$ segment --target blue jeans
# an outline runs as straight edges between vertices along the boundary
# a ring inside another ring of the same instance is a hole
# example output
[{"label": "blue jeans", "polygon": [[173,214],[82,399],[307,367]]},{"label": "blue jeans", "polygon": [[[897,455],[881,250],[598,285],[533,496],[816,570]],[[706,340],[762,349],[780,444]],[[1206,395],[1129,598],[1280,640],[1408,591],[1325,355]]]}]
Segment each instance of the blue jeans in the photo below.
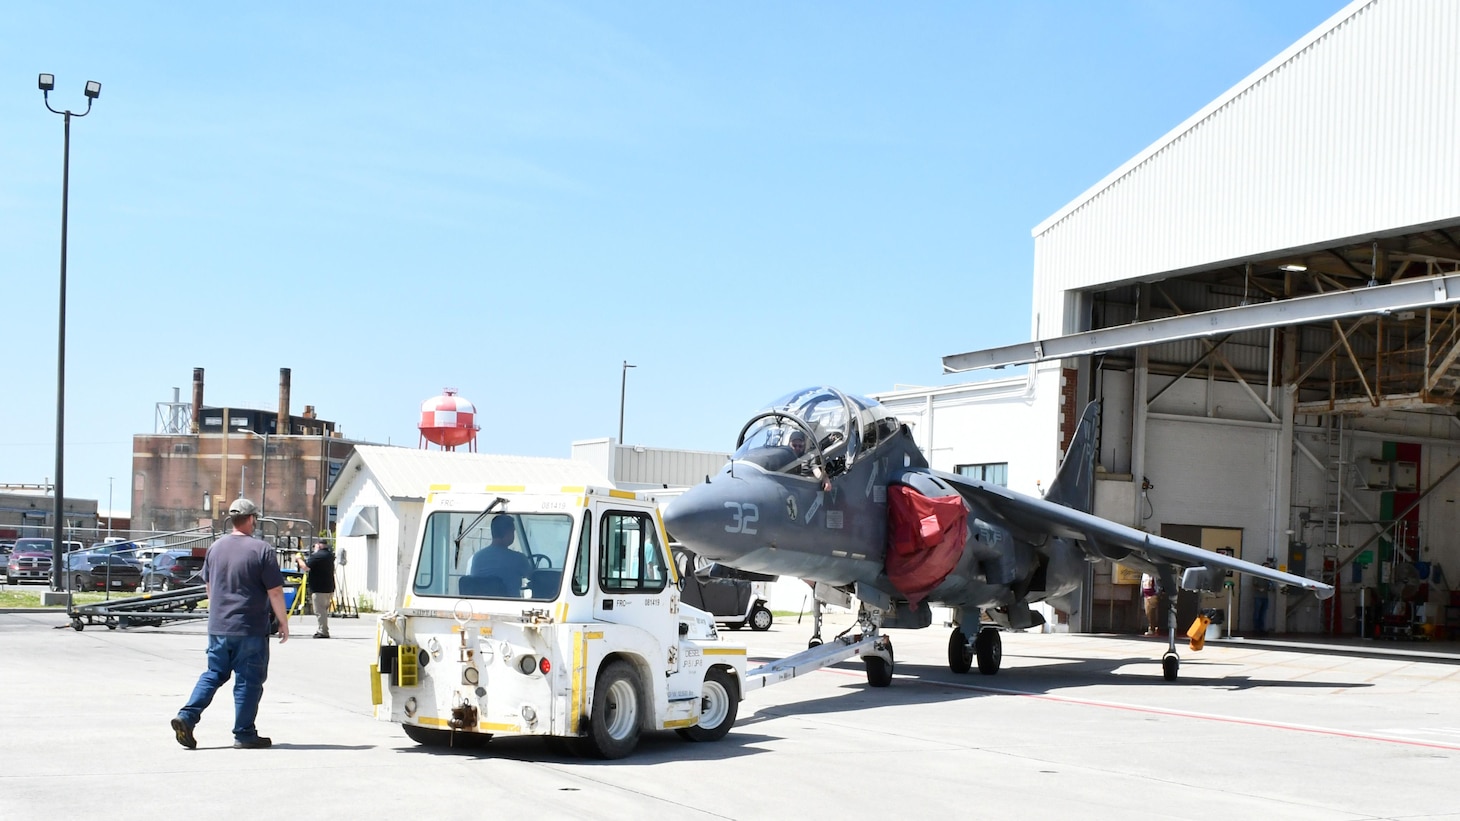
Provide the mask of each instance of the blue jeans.
[{"label": "blue jeans", "polygon": [[202,713],[209,705],[218,689],[234,676],[235,721],[233,731],[236,741],[251,741],[259,737],[255,723],[268,670],[269,654],[269,640],[267,636],[223,636],[210,634],[207,655],[208,669],[200,677],[186,705],[179,711],[178,716],[191,727],[200,723]]},{"label": "blue jeans", "polygon": [[1269,606],[1269,602],[1268,593],[1260,591],[1254,601],[1254,620],[1256,633],[1267,633],[1267,618]]}]

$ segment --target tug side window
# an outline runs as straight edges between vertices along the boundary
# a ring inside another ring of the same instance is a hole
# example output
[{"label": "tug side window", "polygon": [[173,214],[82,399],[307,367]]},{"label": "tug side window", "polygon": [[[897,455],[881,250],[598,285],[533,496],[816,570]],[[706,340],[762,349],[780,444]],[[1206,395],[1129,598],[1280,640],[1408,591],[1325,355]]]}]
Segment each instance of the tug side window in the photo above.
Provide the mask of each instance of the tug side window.
[{"label": "tug side window", "polygon": [[664,552],[653,518],[647,514],[611,511],[602,518],[602,529],[600,565],[600,585],[605,592],[660,592],[666,587],[668,575]]},{"label": "tug side window", "polygon": [[592,511],[585,511],[584,513],[579,542],[576,550],[572,588],[574,595],[585,595],[589,592],[590,572],[590,550],[592,530]]}]

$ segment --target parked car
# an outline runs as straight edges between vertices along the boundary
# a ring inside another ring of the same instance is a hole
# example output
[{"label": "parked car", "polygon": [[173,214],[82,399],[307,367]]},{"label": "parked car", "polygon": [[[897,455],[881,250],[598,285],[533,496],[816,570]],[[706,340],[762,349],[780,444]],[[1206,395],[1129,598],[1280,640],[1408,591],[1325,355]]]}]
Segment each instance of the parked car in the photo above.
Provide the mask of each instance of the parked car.
[{"label": "parked car", "polygon": [[15,543],[12,541],[0,541],[0,563],[5,562],[8,558],[9,554],[13,548]]},{"label": "parked car", "polygon": [[101,554],[115,554],[128,558],[135,559],[140,547],[135,543],[124,540],[110,540],[103,542],[94,543],[86,552]]},{"label": "parked car", "polygon": [[203,565],[205,549],[179,549],[165,551],[154,556],[150,564],[143,571],[141,579],[142,590],[170,590],[182,587],[195,586],[203,584],[200,574]]},{"label": "parked car", "polygon": [[50,578],[52,563],[52,538],[19,538],[10,553],[6,566],[6,577],[7,583],[13,584],[23,580],[38,581],[45,581]]},{"label": "parked car", "polygon": [[67,556],[67,575],[73,591],[94,590],[115,590],[132,591],[138,589],[143,571],[137,562],[122,555],[115,555],[98,551],[79,551]]},{"label": "parked car", "polygon": [[169,550],[164,547],[143,547],[136,551],[134,558],[143,566],[144,570],[150,566],[155,557]]}]

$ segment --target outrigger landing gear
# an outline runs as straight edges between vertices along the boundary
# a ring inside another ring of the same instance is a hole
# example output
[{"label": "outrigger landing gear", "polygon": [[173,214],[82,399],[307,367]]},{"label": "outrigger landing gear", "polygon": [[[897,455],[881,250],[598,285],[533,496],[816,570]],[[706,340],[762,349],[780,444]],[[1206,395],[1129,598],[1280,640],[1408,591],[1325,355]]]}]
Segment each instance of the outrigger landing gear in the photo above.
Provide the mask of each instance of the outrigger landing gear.
[{"label": "outrigger landing gear", "polygon": [[1178,679],[1180,664],[1180,658],[1176,651],[1177,605],[1176,597],[1174,592],[1177,588],[1174,573],[1167,570],[1161,574],[1162,583],[1166,590],[1171,591],[1168,595],[1168,616],[1167,621],[1168,649],[1162,658],[1162,668],[1164,680],[1172,683]]}]

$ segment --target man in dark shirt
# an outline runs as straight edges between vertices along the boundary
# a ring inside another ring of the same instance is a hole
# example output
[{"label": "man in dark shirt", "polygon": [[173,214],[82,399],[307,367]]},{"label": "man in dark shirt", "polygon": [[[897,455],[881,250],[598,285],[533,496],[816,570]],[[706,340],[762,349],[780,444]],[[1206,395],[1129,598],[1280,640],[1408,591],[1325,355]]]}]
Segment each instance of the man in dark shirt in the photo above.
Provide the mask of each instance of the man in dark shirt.
[{"label": "man in dark shirt", "polygon": [[289,628],[283,597],[283,579],[272,546],[253,536],[257,519],[257,508],[252,501],[239,497],[228,508],[233,530],[215,542],[207,551],[202,572],[209,600],[207,665],[186,705],[170,723],[178,743],[191,750],[197,746],[193,731],[218,688],[234,677],[235,721],[233,731],[235,748],[253,749],[271,747],[271,739],[259,735],[255,723],[269,664],[270,609],[279,624],[280,643],[288,640]]},{"label": "man in dark shirt", "polygon": [[329,610],[335,589],[335,559],[334,554],[323,540],[314,542],[314,551],[307,557],[296,557],[296,565],[301,570],[307,570],[306,586],[310,593],[311,605],[317,619],[317,629],[312,638],[330,639],[328,621]]},{"label": "man in dark shirt", "polygon": [[532,576],[534,565],[528,557],[512,548],[515,538],[515,528],[512,516],[505,514],[499,514],[493,518],[490,526],[491,540],[489,544],[476,552],[471,558],[468,574],[479,579],[490,580],[480,592],[486,595],[517,598],[521,596],[524,583]]}]

